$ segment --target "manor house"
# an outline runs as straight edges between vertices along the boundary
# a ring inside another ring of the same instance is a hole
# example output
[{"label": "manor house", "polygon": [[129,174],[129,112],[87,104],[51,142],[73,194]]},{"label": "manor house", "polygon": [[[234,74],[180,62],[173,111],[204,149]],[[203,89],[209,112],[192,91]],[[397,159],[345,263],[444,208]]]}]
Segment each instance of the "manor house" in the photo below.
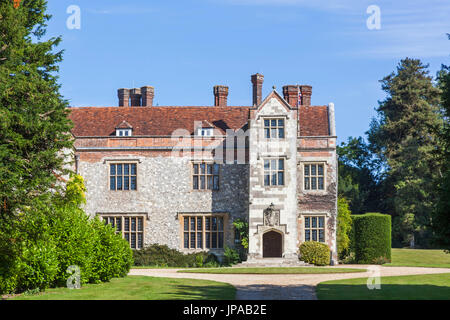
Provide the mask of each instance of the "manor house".
[{"label": "manor house", "polygon": [[265,258],[297,259],[299,245],[305,241],[318,241],[328,245],[332,254],[331,264],[337,264],[336,228],[337,224],[337,165],[334,105],[311,106],[312,87],[307,85],[285,85],[281,94],[274,88],[263,100],[262,91],[264,76],[256,73],[251,78],[253,98],[250,106],[228,106],[227,100],[229,88],[220,84],[213,88],[214,106],[153,106],[155,90],[150,86],[118,90],[118,106],[70,108],[70,117],[74,124],[72,133],[75,138],[75,171],[84,177],[86,185],[86,212],[92,216],[99,216],[106,222],[112,224],[135,250],[154,243],[164,244],[187,253],[205,250],[221,255],[226,246],[232,247],[239,243],[239,233],[235,232],[232,222],[239,218],[249,222],[249,261]]}]

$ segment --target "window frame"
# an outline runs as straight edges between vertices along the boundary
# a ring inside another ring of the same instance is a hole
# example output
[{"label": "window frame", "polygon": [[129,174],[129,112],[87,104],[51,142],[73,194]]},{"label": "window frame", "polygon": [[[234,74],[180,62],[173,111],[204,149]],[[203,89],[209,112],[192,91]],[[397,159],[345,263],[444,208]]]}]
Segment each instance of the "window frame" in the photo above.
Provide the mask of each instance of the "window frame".
[{"label": "window frame", "polygon": [[[262,168],[263,171],[262,176],[262,181],[263,187],[268,188],[282,188],[286,186],[286,158],[284,157],[267,157],[262,159],[263,163],[263,167]],[[277,172],[276,173],[277,184],[272,184],[272,178],[273,172]],[[279,178],[279,173],[283,173],[283,184],[278,184]],[[272,161],[276,161],[277,165],[277,169],[276,170],[272,170]],[[267,186],[266,183],[266,172],[269,172],[269,183]],[[283,162],[283,169],[279,171],[279,165],[281,159]],[[266,170],[265,163],[267,161],[269,161],[269,170]]]},{"label": "window frame", "polygon": [[[197,161],[191,161],[190,165],[191,167],[190,169],[191,185],[190,187],[192,191],[199,192],[215,192],[220,190],[221,176],[221,164],[213,161],[203,160],[199,160]],[[201,176],[205,177],[205,188],[201,189]],[[210,190],[208,187],[208,177],[212,177],[212,187]],[[203,163],[205,166],[205,172],[203,175],[201,172],[201,166]],[[216,176],[217,178],[217,188],[214,188],[214,182]],[[212,166],[211,174],[208,173],[208,165]],[[194,188],[194,183],[197,176],[197,188]],[[198,167],[198,173],[195,173],[195,165],[199,166]],[[217,174],[215,174],[214,167],[217,166]]]},{"label": "window frame", "polygon": [[[269,140],[282,140],[286,139],[286,118],[282,117],[264,117],[262,119],[263,135],[264,139]],[[280,129],[282,128],[283,130],[283,137],[279,137]],[[272,130],[275,130],[277,136],[276,137],[272,137]],[[279,124],[279,120],[283,121],[283,125],[281,127]],[[266,132],[267,128],[269,131],[268,130],[270,137],[267,137]],[[272,126],[272,121],[276,121],[276,122],[275,126]],[[266,126],[266,121],[269,121],[269,126]]]},{"label": "window frame", "polygon": [[200,137],[213,137],[214,135],[214,128],[210,127],[204,128],[198,128],[197,131],[197,136]]},{"label": "window frame", "polygon": [[[121,161],[109,161],[107,162],[108,166],[108,190],[112,192],[123,191],[132,191],[133,192],[138,191],[138,161],[132,161],[125,160]],[[119,175],[123,178],[124,177],[128,177],[129,179],[129,184],[128,182],[129,187],[128,190],[124,190],[124,182],[122,178],[122,189],[117,189],[117,165],[129,165],[129,174],[125,175],[123,171],[123,175]],[[111,189],[111,178],[114,176],[115,178],[115,189]],[[132,177],[135,177],[135,185],[136,183],[135,189],[131,189],[131,183]],[[116,165],[115,170],[116,174],[112,175],[111,172],[111,165]],[[132,170],[130,166],[135,165],[136,170],[135,174],[131,174]]]},{"label": "window frame", "polygon": [[[303,240],[304,242],[309,241],[313,241],[317,242],[324,243],[326,244],[327,238],[326,234],[327,228],[327,215],[325,214],[305,214],[307,215],[303,215]],[[313,227],[312,219],[317,218],[316,227]],[[317,236],[317,240],[313,240],[313,231],[317,231],[316,236]],[[320,241],[320,230],[323,230],[323,241]],[[306,239],[307,231],[306,233],[307,229],[309,231],[310,239],[308,240]],[[309,225],[308,229],[306,226],[306,222],[308,218],[310,219]],[[320,218],[323,218],[323,227],[320,227]]]},{"label": "window frame", "polygon": [[[220,250],[225,250],[226,242],[228,215],[224,213],[185,213],[179,214],[180,230],[180,249],[183,251],[197,251]],[[219,227],[220,225],[218,221],[216,223],[217,229],[213,230],[212,218],[217,218],[222,220],[222,231]],[[213,242],[213,238],[212,234],[216,234],[216,247],[212,246]],[[209,241],[210,243],[208,248],[206,244],[207,233],[210,233]],[[201,246],[199,246],[198,237],[198,233],[202,234]],[[206,219],[210,219],[210,227],[207,231],[206,224]],[[199,217],[201,220],[201,229],[198,229],[198,225]],[[187,242],[188,248],[186,248],[186,233],[188,237]],[[192,219],[194,219],[194,229],[192,229]],[[193,241],[192,234],[196,234]],[[187,219],[187,231],[185,222]],[[191,245],[194,240],[195,246]],[[220,241],[222,246],[220,248]],[[220,239],[220,233],[222,236]]]},{"label": "window frame", "polygon": [[116,137],[131,137],[132,135],[132,130],[131,128],[129,129],[116,129]]},{"label": "window frame", "polygon": [[[105,213],[97,214],[103,223],[104,222],[107,224],[111,224],[110,219],[114,219],[114,226],[116,234],[121,234],[122,238],[126,240],[126,234],[129,234],[127,242],[129,243],[131,249],[136,250],[140,250],[145,248],[145,237],[146,222],[147,218],[145,214],[133,214],[135,213],[127,214],[129,213],[124,214],[114,213],[115,214]],[[121,219],[121,230],[117,230],[117,219]],[[135,248],[132,247],[132,234],[135,234]],[[125,230],[125,219],[129,219],[128,230]],[[135,226],[135,231],[132,230],[132,219],[136,219]],[[142,235],[142,247],[139,247],[139,234]],[[139,230],[139,218],[142,222],[142,230]],[[105,219],[108,219],[107,223]]]},{"label": "window frame", "polygon": [[[327,164],[326,162],[322,162],[316,161],[318,162],[303,162],[302,165],[302,190],[306,192],[326,192],[327,188]],[[311,175],[311,166],[317,166],[316,169],[316,173],[315,175]],[[319,189],[319,178],[323,178],[323,189]],[[316,181],[316,189],[312,189],[312,179],[313,177]],[[323,167],[323,174],[319,176],[319,169],[318,169],[321,164]],[[306,166],[310,166],[309,169],[309,175],[305,175],[305,170]],[[309,189],[306,188],[305,181],[307,177],[309,180]]]}]

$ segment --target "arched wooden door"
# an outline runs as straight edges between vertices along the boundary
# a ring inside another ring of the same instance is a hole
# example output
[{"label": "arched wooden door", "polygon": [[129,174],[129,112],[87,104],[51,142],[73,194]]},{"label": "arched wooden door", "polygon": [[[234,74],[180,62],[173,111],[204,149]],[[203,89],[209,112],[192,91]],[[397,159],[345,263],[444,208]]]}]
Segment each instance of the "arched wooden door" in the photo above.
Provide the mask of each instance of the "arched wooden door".
[{"label": "arched wooden door", "polygon": [[282,235],[279,233],[274,231],[270,231],[264,234],[263,235],[263,257],[266,258],[281,258],[282,256]]}]

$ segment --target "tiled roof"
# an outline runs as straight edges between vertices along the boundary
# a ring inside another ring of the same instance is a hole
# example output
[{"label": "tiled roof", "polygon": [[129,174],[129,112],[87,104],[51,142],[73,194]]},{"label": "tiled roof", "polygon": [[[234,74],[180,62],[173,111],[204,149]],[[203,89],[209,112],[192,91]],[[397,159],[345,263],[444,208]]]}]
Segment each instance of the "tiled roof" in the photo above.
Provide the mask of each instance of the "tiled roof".
[{"label": "tiled roof", "polygon": [[300,136],[329,136],[329,129],[328,110],[327,106],[300,106],[299,110],[299,114]]},{"label": "tiled roof", "polygon": [[[211,106],[207,107],[193,106],[165,106],[163,107],[81,107],[71,108],[70,119],[75,123],[72,132],[75,137],[92,136],[113,136],[118,125],[125,121],[133,127],[133,136],[170,136],[176,129],[184,129],[193,135],[195,122],[210,122],[224,134],[227,129],[242,129],[246,131],[249,114],[250,106],[231,106],[225,107]],[[299,111],[300,115],[300,136],[329,136],[328,115],[327,106],[301,106]]]},{"label": "tiled roof", "polygon": [[229,129],[236,130],[242,128],[247,124],[250,107],[180,107],[87,107],[71,108],[70,118],[74,123],[74,127],[72,131],[75,137],[86,136],[107,136],[114,135],[116,126],[123,121],[128,122],[133,128],[133,136],[170,136],[176,129],[186,129],[193,135],[195,122],[201,122],[206,120],[221,130],[223,134]]}]

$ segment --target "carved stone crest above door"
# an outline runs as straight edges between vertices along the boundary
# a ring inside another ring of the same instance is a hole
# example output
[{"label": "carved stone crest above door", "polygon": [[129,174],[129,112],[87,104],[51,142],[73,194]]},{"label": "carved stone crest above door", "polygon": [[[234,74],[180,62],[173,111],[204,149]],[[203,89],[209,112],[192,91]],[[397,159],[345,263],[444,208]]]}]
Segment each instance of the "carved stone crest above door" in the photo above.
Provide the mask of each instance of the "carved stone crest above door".
[{"label": "carved stone crest above door", "polygon": [[279,210],[275,210],[274,204],[272,202],[271,204],[268,208],[264,210],[264,226],[279,226],[280,224],[280,212]]}]

